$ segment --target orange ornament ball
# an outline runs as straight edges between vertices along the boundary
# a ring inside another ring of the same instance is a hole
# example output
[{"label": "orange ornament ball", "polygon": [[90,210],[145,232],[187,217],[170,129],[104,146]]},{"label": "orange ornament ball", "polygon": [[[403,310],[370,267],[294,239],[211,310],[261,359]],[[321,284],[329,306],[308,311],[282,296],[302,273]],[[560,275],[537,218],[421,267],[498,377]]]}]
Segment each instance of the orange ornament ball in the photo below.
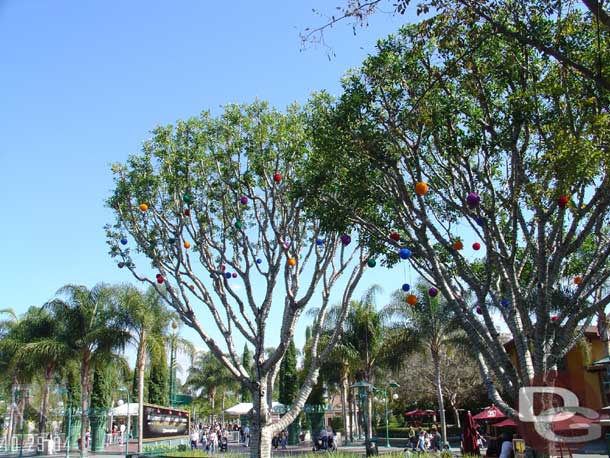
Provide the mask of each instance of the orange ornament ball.
[{"label": "orange ornament ball", "polygon": [[185,241],[183,245],[185,249],[189,249],[191,245],[188,241]]},{"label": "orange ornament ball", "polygon": [[416,194],[421,196],[427,194],[428,190],[428,186],[427,183],[423,182],[418,182],[415,187],[415,190]]},{"label": "orange ornament ball", "polygon": [[582,283],[583,279],[581,276],[577,276],[574,278],[574,282],[576,285],[580,285]]},{"label": "orange ornament ball", "polygon": [[458,240],[453,243],[453,248],[456,250],[462,250],[464,247],[463,242]]},{"label": "orange ornament ball", "polygon": [[413,294],[409,294],[406,298],[406,300],[407,304],[412,305],[412,306],[417,304],[417,296]]},{"label": "orange ornament ball", "polygon": [[288,260],[288,264],[291,268],[292,267],[296,265],[296,259],[294,258],[289,258]]},{"label": "orange ornament ball", "polygon": [[139,209],[143,212],[146,212],[148,209],[148,205],[146,203],[142,203],[139,205]]}]

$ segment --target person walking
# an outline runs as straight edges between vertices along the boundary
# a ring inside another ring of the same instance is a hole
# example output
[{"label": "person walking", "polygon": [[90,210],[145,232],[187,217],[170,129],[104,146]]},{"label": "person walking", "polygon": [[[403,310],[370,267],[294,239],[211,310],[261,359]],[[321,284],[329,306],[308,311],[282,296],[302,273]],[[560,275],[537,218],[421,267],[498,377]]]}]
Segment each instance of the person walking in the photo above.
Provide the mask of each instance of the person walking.
[{"label": "person walking", "polygon": [[280,436],[281,448],[284,450],[288,449],[287,448],[287,432],[285,429],[281,431]]},{"label": "person walking", "polygon": [[423,429],[420,429],[419,431],[417,444],[416,448],[417,452],[421,452],[425,453],[426,451],[426,440],[425,433]]},{"label": "person walking", "polygon": [[199,436],[198,432],[194,429],[193,429],[190,436],[190,440],[191,450],[193,450],[197,448],[197,444],[198,442]]}]

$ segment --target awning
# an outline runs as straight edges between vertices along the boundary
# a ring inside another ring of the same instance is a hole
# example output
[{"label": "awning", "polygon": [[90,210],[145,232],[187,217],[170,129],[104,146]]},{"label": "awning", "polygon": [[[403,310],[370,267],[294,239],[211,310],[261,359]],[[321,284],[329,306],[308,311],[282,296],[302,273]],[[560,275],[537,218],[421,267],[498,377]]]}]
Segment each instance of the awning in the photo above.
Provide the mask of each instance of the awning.
[{"label": "awning", "polygon": [[128,415],[131,416],[138,416],[139,407],[139,403],[125,403],[120,406],[115,407],[109,410],[111,415],[117,417],[124,417]]},{"label": "awning", "polygon": [[478,420],[492,420],[503,419],[507,417],[493,404],[476,415],[473,416],[473,419]]},{"label": "awning", "polygon": [[594,362],[593,365],[610,365],[610,355],[599,360]]},{"label": "awning", "polygon": [[[237,416],[246,415],[251,411],[253,407],[253,403],[239,403],[234,406],[225,410],[224,412],[229,415]],[[272,413],[282,413],[285,409],[284,405],[278,402],[272,402]]]}]

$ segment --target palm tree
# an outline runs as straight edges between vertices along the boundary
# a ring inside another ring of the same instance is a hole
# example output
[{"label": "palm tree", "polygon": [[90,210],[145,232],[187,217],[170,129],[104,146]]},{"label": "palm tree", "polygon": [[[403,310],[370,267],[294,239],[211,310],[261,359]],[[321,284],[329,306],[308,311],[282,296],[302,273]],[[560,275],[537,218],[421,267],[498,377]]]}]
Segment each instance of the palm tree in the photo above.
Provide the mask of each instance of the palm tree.
[{"label": "palm tree", "polygon": [[27,342],[21,347],[23,363],[31,366],[32,371],[36,371],[42,368],[44,378],[38,428],[40,435],[45,432],[47,420],[48,403],[50,386],[58,367],[62,364],[66,364],[70,356],[70,350],[66,343],[60,339],[60,332],[61,322],[48,310],[44,308],[31,307],[24,318],[28,324],[28,331]]},{"label": "palm tree", "polygon": [[79,358],[80,362],[81,406],[81,456],[86,456],[85,442],[87,427],[88,401],[91,395],[92,384],[91,371],[95,364],[110,357],[114,351],[123,349],[131,336],[126,329],[128,322],[126,313],[118,304],[115,290],[103,284],[97,284],[92,289],[82,286],[69,284],[63,287],[56,294],[64,299],[57,298],[47,305],[63,323],[60,333],[60,338],[68,347],[72,355]]},{"label": "palm tree", "polygon": [[[137,345],[136,366],[138,409],[139,419],[143,419],[144,411],[144,381],[146,361],[151,355],[164,352],[168,337],[170,321],[175,318],[175,314],[169,311],[161,301],[160,297],[154,289],[150,289],[144,294],[134,287],[127,285],[119,289],[119,302],[126,311],[129,317],[129,328],[134,333],[133,337]],[[141,453],[143,449],[143,421],[138,421],[138,452]]]},{"label": "palm tree", "polygon": [[225,366],[220,363],[216,357],[209,352],[200,352],[196,354],[193,364],[189,369],[189,373],[185,385],[195,390],[202,390],[202,394],[205,394],[210,404],[212,411],[215,411],[215,402],[219,386],[221,388],[223,399],[227,392],[232,391],[236,392],[240,387],[232,375]]},{"label": "palm tree", "polygon": [[447,441],[446,424],[442,386],[441,357],[449,346],[464,343],[464,334],[460,329],[454,315],[445,300],[439,297],[431,297],[427,286],[419,283],[416,287],[423,299],[412,306],[405,305],[404,292],[399,290],[395,292],[391,303],[382,310],[383,321],[387,324],[387,338],[385,347],[386,359],[392,363],[393,368],[398,368],[403,364],[406,355],[418,351],[428,353],[433,363],[434,371],[435,388],[441,424],[443,443]]}]

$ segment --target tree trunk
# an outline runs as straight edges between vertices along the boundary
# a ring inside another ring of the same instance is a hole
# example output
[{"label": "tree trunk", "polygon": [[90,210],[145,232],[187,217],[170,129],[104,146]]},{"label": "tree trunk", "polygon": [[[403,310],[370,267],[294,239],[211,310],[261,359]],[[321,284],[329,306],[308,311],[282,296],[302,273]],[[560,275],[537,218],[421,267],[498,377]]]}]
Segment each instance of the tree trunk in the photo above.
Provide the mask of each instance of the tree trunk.
[{"label": "tree trunk", "polygon": [[80,444],[80,456],[83,457],[87,456],[86,441],[88,405],[89,379],[89,355],[85,353],[81,365],[81,372],[80,376],[81,382],[81,421]]},{"label": "tree trunk", "polygon": [[366,412],[366,436],[365,438],[368,444],[369,439],[373,437],[372,421],[373,409],[373,393],[369,392],[366,399],[366,407],[365,405]]},{"label": "tree trunk", "polygon": [[441,430],[443,445],[447,442],[447,432],[445,415],[443,395],[442,392],[441,371],[440,366],[440,356],[437,351],[432,351],[432,357],[434,366],[435,376],[435,386],[438,404],[441,426],[442,432]]},{"label": "tree trunk", "polygon": [[[349,418],[349,429],[345,431],[347,432],[345,433],[350,435],[348,436],[345,437],[349,437],[350,442],[353,442],[354,424],[355,424],[354,420],[353,397],[351,390],[349,390],[347,395],[348,397],[348,402],[349,410],[348,414]],[[348,381],[348,386],[349,384],[349,379]]]},{"label": "tree trunk", "polygon": [[460,421],[459,412],[457,406],[454,406],[453,408],[453,412],[455,420],[455,425],[456,423],[457,428],[461,430],[461,425]]},{"label": "tree trunk", "polygon": [[146,332],[144,328],[142,328],[140,335],[139,343],[137,351],[137,361],[138,383],[138,438],[137,447],[138,453],[142,453],[143,449],[143,437],[144,411],[144,386],[145,364]]},{"label": "tree trunk", "polygon": [[251,418],[252,419],[250,428],[251,432],[250,453],[251,458],[271,458],[271,431],[269,427],[271,418],[269,408],[266,397],[266,380],[259,380],[258,390],[254,390],[253,395],[253,408]]},{"label": "tree trunk", "polygon": [[341,385],[340,389],[341,393],[341,397],[342,413],[344,429],[344,439],[347,440],[350,429],[350,419],[348,415],[348,395],[349,385],[347,373],[344,366],[342,371],[341,378]]},{"label": "tree trunk", "polygon": [[39,434],[44,434],[46,426],[47,420],[47,414],[48,404],[50,385],[53,373],[53,369],[52,366],[47,366],[45,369],[45,376],[40,415],[38,428]]}]

